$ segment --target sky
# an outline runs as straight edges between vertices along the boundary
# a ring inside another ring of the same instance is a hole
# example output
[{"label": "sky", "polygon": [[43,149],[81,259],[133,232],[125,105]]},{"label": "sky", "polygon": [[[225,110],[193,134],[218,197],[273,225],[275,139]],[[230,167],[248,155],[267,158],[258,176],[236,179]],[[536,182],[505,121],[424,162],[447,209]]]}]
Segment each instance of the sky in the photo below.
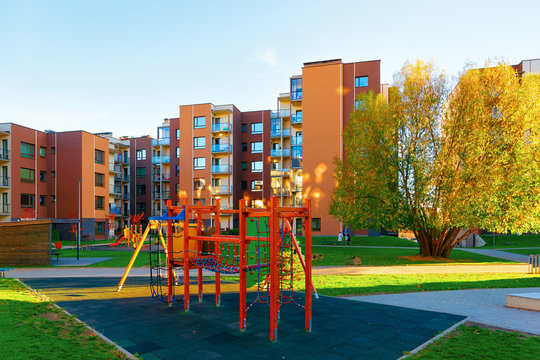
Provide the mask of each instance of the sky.
[{"label": "sky", "polygon": [[0,122],[12,122],[40,130],[110,132],[115,136],[154,136],[163,119],[178,116],[178,106],[192,103],[235,104],[241,111],[276,109],[276,98],[280,92],[289,92],[289,76],[300,74],[304,62],[341,58],[345,62],[381,59],[381,82],[391,84],[393,76],[406,62],[421,59],[432,62],[451,76],[457,76],[467,62],[482,66],[486,59],[502,59],[514,65],[525,59],[540,58],[540,1],[425,1],[317,1],[209,1],[146,1],[130,0],[54,1],[0,0]]}]

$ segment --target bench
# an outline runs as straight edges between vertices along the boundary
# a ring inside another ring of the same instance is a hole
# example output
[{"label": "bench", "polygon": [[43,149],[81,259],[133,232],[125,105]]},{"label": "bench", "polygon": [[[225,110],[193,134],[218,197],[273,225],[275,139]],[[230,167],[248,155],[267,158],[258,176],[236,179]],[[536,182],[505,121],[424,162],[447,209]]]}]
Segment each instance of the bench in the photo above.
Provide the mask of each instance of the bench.
[{"label": "bench", "polygon": [[56,261],[58,261],[58,258],[60,254],[61,256],[62,243],[59,241],[55,243],[55,247],[51,252],[51,256],[56,256]]},{"label": "bench", "polygon": [[59,254],[60,256],[62,253],[61,251],[57,250],[52,250],[51,254],[52,256],[56,256],[56,261],[58,261]]},{"label": "bench", "polygon": [[0,268],[0,278],[5,278],[6,272],[13,270],[13,268]]}]

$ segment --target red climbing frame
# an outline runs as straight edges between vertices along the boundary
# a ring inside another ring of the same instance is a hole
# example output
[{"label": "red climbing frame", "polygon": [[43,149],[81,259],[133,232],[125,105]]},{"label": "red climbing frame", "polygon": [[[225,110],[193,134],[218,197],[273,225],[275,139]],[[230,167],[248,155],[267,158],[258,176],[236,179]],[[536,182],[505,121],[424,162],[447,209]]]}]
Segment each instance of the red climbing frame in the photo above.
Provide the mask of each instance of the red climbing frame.
[{"label": "red climbing frame", "polygon": [[[220,272],[238,272],[240,278],[239,291],[240,295],[239,306],[239,324],[242,331],[246,328],[246,314],[247,310],[246,297],[247,293],[246,284],[246,271],[259,270],[256,266],[247,264],[248,246],[251,241],[261,241],[260,237],[247,236],[247,218],[265,217],[270,219],[270,229],[268,237],[263,240],[269,242],[269,275],[267,281],[270,296],[270,341],[277,341],[277,331],[280,307],[281,283],[280,276],[284,275],[280,271],[282,255],[281,243],[283,236],[280,229],[286,229],[279,225],[287,220],[290,234],[292,218],[303,218],[305,237],[305,262],[299,254],[305,273],[305,302],[303,306],[305,311],[305,329],[311,332],[312,316],[312,289],[314,290],[311,277],[311,199],[306,199],[303,207],[279,207],[275,197],[271,197],[268,209],[246,208],[244,200],[240,200],[238,210],[221,210],[218,198],[213,206],[189,205],[189,200],[185,197],[184,202],[185,217],[184,224],[189,224],[191,220],[196,220],[197,226],[196,235],[189,235],[189,226],[184,225],[184,232],[183,263],[174,263],[172,252],[172,220],[168,220],[167,252],[168,268],[168,301],[172,306],[173,292],[173,270],[175,266],[183,265],[184,271],[184,310],[189,312],[190,308],[189,270],[198,269],[198,300],[202,301],[203,294],[202,269],[205,268],[215,272],[215,297],[216,305],[220,307]],[[209,236],[202,236],[202,223],[204,214],[213,214],[216,229],[220,229],[220,215],[225,214],[229,215],[238,214],[239,220],[239,236],[233,236],[217,234]],[[237,264],[223,264],[220,254],[220,243],[226,243],[231,246],[237,246],[239,250]],[[213,254],[202,254],[203,241],[214,243]],[[168,200],[169,218],[180,212],[181,207],[172,207]],[[196,256],[189,253],[189,241],[197,240]]]}]

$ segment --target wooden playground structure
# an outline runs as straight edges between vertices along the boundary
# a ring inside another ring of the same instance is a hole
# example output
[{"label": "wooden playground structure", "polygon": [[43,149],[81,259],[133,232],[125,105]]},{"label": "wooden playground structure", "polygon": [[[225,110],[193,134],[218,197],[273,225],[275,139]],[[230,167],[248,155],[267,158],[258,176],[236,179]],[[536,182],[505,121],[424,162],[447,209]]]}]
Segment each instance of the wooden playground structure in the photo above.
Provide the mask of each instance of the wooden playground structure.
[{"label": "wooden playground structure", "polygon": [[[158,245],[156,265],[151,263],[152,296],[168,302],[170,307],[176,299],[174,289],[178,282],[174,269],[183,269],[183,302],[185,312],[190,310],[190,286],[189,272],[193,269],[197,269],[198,300],[202,303],[203,293],[203,269],[215,272],[215,301],[218,308],[221,303],[220,274],[239,274],[239,326],[242,331],[246,329],[247,310],[257,303],[267,304],[270,312],[270,341],[277,341],[277,331],[281,306],[288,303],[293,303],[304,309],[305,329],[311,332],[312,322],[312,294],[318,295],[312,283],[311,268],[312,257],[311,246],[311,199],[306,199],[303,207],[279,207],[276,198],[271,196],[268,208],[247,208],[245,200],[240,200],[238,210],[221,210],[218,198],[213,205],[189,205],[189,199],[185,198],[182,206],[172,206],[169,199],[166,211],[162,216],[149,218],[150,222],[142,234],[138,231],[135,251],[118,286],[120,291],[139,252],[144,245],[146,238],[154,237]],[[237,214],[239,222],[239,235],[222,235],[220,231],[204,231],[204,222],[213,219],[215,229],[220,229],[220,216]],[[299,266],[294,267],[296,260],[302,266],[305,279],[304,304],[298,303],[298,297],[294,298],[294,279],[298,274]],[[305,242],[305,259],[293,231],[294,219],[301,219],[304,228]],[[257,287],[257,295],[255,300],[247,305],[247,279],[249,275]],[[160,290],[162,282],[166,282],[166,295]],[[252,234],[248,235],[248,222],[252,223],[251,229]],[[157,270],[154,277],[152,269]]]}]

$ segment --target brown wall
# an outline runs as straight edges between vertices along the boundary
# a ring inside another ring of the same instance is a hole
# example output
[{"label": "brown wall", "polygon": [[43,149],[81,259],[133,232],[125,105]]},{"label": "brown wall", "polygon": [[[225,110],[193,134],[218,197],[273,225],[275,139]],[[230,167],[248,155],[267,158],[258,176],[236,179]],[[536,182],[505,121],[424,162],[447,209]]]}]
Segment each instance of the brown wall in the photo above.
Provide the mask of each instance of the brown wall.
[{"label": "brown wall", "polygon": [[[130,210],[130,215],[134,215],[137,214],[137,202],[141,202],[145,203],[144,222],[151,216],[152,206],[152,202],[151,198],[152,192],[152,138],[148,137],[130,138],[130,141],[130,192],[130,199],[131,203]],[[146,149],[146,160],[136,160],[136,151],[142,149]],[[146,177],[137,177],[136,170],[137,167],[146,167]],[[143,195],[137,195],[136,186],[143,184],[146,186],[146,193]]]},{"label": "brown wall", "polygon": [[36,220],[34,221],[25,221],[5,223],[0,223],[0,247],[3,251],[0,251],[0,266],[30,266],[51,265],[51,220]]}]

